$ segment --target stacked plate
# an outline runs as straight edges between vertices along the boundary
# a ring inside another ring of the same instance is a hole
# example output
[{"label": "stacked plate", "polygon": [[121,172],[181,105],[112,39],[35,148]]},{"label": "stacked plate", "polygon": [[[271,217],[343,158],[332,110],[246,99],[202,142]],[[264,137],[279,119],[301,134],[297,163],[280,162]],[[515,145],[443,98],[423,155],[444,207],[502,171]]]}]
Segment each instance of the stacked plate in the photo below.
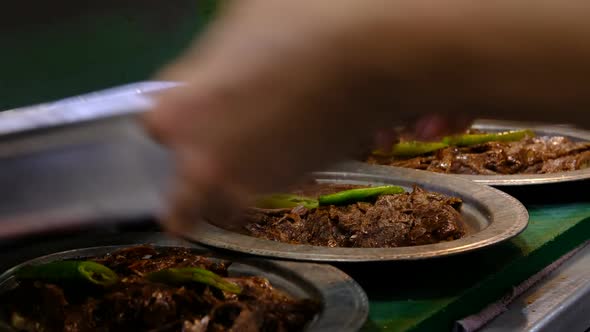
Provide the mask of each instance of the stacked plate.
[{"label": "stacked plate", "polygon": [[[151,105],[149,94],[173,87],[171,83],[147,82],[123,87],[54,103],[0,113],[0,180],[3,184],[0,212],[0,246],[15,245],[15,238],[63,229],[137,223],[158,214],[162,209],[172,169],[171,161],[166,151],[149,140],[135,122],[137,113],[148,110]],[[481,249],[515,237],[527,227],[528,212],[518,200],[499,190],[486,185],[503,186],[534,185],[590,179],[590,169],[547,175],[469,176],[449,176],[424,171],[351,162],[339,166],[331,171],[319,172],[312,175],[317,183],[360,185],[364,186],[395,185],[410,191],[414,185],[462,200],[461,215],[466,233],[459,239],[423,245],[388,248],[349,248],[293,244],[257,238],[209,224],[199,224],[186,235],[187,242],[155,233],[129,234],[115,234],[100,239],[78,236],[56,242],[40,242],[38,251],[15,251],[10,254],[10,263],[27,264],[101,255],[117,250],[122,245],[150,244],[160,247],[178,246],[191,248],[199,254],[220,255],[235,261],[235,273],[265,276],[275,286],[296,297],[312,298],[322,303],[322,310],[308,327],[309,331],[331,330],[356,331],[362,326],[367,316],[368,306],[366,295],[355,282],[336,268],[311,262],[350,262],[416,260],[459,254]],[[562,126],[529,126],[525,127],[543,135],[559,135],[582,141],[590,141],[590,133]],[[523,124],[488,122],[476,123],[475,128],[487,131],[502,131],[523,128]],[[0,276],[0,292],[15,287],[13,268]],[[50,255],[27,261],[35,255]],[[55,253],[64,249],[74,250]]]}]

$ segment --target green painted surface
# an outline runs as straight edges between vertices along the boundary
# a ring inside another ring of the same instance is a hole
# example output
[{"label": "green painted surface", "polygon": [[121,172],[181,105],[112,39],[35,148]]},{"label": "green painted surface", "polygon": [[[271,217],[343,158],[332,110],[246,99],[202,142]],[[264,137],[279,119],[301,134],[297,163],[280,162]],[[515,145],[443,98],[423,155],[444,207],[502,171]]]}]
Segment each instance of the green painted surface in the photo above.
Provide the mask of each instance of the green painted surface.
[{"label": "green painted surface", "polygon": [[57,0],[35,3],[17,0],[4,1],[0,13],[0,110],[58,99],[118,85],[149,79],[158,69],[178,56],[202,30],[212,13],[216,0],[181,0],[169,1],[105,0],[98,2],[83,2],[68,0]]},{"label": "green painted surface", "polygon": [[470,314],[475,313],[490,303],[500,298],[515,286],[553,261],[590,238],[590,201],[578,203],[528,206],[531,217],[529,227],[520,235],[511,241],[489,249],[470,254],[430,261],[382,264],[348,265],[339,266],[358,281],[368,293],[371,306],[369,320],[363,331],[450,331],[454,321]]}]

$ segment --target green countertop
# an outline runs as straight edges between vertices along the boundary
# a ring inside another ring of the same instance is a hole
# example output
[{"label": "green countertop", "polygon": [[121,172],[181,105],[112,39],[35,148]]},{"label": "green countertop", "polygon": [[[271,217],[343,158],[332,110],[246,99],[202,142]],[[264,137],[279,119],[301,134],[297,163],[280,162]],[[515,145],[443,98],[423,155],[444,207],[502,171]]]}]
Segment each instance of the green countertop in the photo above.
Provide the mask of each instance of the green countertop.
[{"label": "green countertop", "polygon": [[[415,262],[350,265],[339,266],[359,282],[368,294],[370,302],[370,315],[364,331],[450,331],[454,321],[477,312],[508,293],[511,289],[566,253],[590,239],[590,196],[578,198],[563,197],[567,203],[530,202],[526,204],[530,214],[530,222],[528,227],[522,234],[510,241],[491,248],[470,254],[447,258]],[[543,191],[551,193],[551,188],[566,189],[575,191],[584,186],[584,181],[576,186],[550,186]],[[538,191],[538,188],[529,187],[528,192]],[[521,194],[528,191],[520,189]]]}]

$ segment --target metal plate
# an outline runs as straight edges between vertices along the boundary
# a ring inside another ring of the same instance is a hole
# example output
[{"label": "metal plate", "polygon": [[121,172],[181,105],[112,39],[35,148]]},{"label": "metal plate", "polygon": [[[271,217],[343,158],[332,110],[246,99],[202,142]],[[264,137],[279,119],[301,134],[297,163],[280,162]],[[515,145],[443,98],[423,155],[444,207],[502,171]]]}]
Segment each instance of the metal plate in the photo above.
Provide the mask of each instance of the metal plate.
[{"label": "metal plate", "polygon": [[365,185],[384,184],[399,185],[409,189],[415,183],[429,190],[463,198],[462,214],[466,223],[467,235],[457,240],[428,245],[392,248],[334,248],[306,245],[294,245],[257,238],[229,231],[208,223],[197,224],[191,232],[187,233],[187,238],[211,246],[251,254],[300,260],[345,262],[414,260],[445,256],[476,250],[507,240],[517,235],[525,229],[528,223],[528,213],[522,204],[513,197],[493,188],[455,177],[408,169],[375,167],[356,163],[341,166],[341,171],[315,173],[315,179],[319,182],[357,184]]},{"label": "metal plate", "polygon": [[[357,283],[344,273],[332,266],[307,263],[287,262],[241,257],[233,257],[213,255],[215,257],[230,259],[235,263],[230,266],[229,272],[231,276],[250,275],[256,275],[268,278],[275,287],[284,291],[297,298],[308,298],[322,301],[322,310],[310,324],[305,331],[358,331],[364,323],[368,314],[368,300],[366,295]],[[188,243],[188,242],[162,236],[149,236],[144,238],[140,237],[129,238],[129,245],[105,246],[72,250],[51,254],[28,261],[22,264],[37,264],[57,260],[99,256],[133,244],[150,243],[159,248],[172,247],[190,247],[198,254],[211,254],[211,250]],[[15,281],[12,275],[19,265],[1,274],[0,279],[0,291],[15,286]]]},{"label": "metal plate", "polygon": [[[496,186],[507,186],[534,185],[554,183],[569,182],[590,179],[590,168],[580,170],[548,174],[527,174],[505,175],[494,175],[490,176],[482,175],[458,175],[458,176],[480,183]],[[525,129],[530,129],[540,136],[563,136],[571,139],[575,141],[586,141],[590,142],[590,132],[565,125],[554,125],[550,126],[539,124],[485,120],[481,120],[474,123],[473,128],[492,132]]]},{"label": "metal plate", "polygon": [[[533,185],[578,181],[590,179],[590,168],[580,170],[548,174],[526,174],[504,175],[475,175],[447,174],[449,175],[463,178],[487,185],[498,186],[510,186]],[[492,132],[497,132],[524,129],[530,129],[540,136],[563,136],[571,139],[575,141],[586,141],[590,142],[590,132],[585,130],[577,129],[571,126],[565,125],[547,125],[531,123],[514,122],[491,120],[477,120],[471,128]],[[394,166],[378,165],[375,167],[382,167],[388,169],[398,169]],[[429,171],[419,171],[430,173]]]}]

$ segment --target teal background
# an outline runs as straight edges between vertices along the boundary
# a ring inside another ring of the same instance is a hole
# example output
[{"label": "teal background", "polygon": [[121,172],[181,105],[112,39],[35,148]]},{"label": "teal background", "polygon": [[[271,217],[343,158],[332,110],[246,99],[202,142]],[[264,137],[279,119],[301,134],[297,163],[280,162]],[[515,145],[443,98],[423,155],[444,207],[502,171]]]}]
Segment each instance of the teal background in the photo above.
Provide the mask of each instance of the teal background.
[{"label": "teal background", "polygon": [[216,7],[217,0],[114,0],[88,1],[56,0],[48,1],[4,0],[0,6],[0,110],[57,99],[117,85],[148,79],[162,66],[177,57],[202,30]]}]

